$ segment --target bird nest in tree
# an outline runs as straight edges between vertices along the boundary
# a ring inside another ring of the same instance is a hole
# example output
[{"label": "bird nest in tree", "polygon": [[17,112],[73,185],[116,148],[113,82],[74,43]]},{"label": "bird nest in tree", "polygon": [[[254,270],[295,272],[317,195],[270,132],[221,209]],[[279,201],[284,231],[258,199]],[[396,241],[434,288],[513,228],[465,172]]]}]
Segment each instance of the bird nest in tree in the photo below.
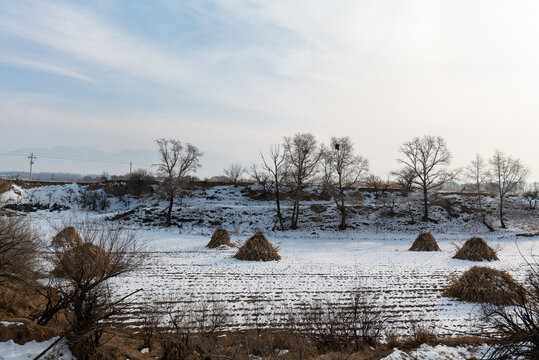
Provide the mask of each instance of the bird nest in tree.
[{"label": "bird nest in tree", "polygon": [[277,261],[281,259],[280,255],[278,253],[278,248],[273,246],[265,237],[262,232],[258,232],[246,241],[240,248],[234,257],[239,260],[262,261]]},{"label": "bird nest in tree", "polygon": [[443,296],[455,298],[462,301],[482,303],[489,303],[497,305],[515,305],[525,303],[527,298],[525,289],[512,278],[507,272],[486,267],[474,266],[465,272],[459,277],[452,278],[448,287],[443,291]]},{"label": "bird nest in tree", "polygon": [[440,251],[440,249],[433,235],[427,232],[423,232],[425,233],[422,233],[417,237],[409,250],[410,251]]},{"label": "bird nest in tree", "polygon": [[85,243],[65,250],[53,261],[55,264],[52,274],[57,277],[63,278],[88,279],[101,276],[103,273],[107,272],[111,265],[108,257],[106,253],[102,248],[91,243]]},{"label": "bird nest in tree", "polygon": [[230,239],[230,236],[226,229],[222,229],[220,228],[215,231],[206,247],[211,248],[216,248],[224,245],[225,246],[232,246]]},{"label": "bird nest in tree", "polygon": [[68,226],[59,232],[53,239],[50,246],[61,247],[74,247],[79,246],[83,244],[82,238],[75,229],[74,227]]},{"label": "bird nest in tree", "polygon": [[453,258],[458,259],[474,261],[484,261],[482,260],[492,261],[499,260],[496,251],[489,246],[482,238],[478,237],[473,237],[468,240],[465,243],[456,253]]}]

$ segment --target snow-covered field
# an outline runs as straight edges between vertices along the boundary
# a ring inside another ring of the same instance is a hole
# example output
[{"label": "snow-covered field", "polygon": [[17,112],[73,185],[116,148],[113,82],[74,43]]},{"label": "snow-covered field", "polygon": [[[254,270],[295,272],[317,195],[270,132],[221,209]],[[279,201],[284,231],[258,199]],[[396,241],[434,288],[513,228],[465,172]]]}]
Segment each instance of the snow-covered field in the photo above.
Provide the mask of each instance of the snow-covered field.
[{"label": "snow-covered field", "polygon": [[[4,194],[4,201],[70,204],[71,210],[58,212],[43,210],[27,214],[30,220],[50,236],[54,234],[49,222],[75,214],[109,219],[120,214],[124,225],[134,232],[146,245],[148,260],[142,269],[115,280],[119,293],[125,294],[135,289],[145,289],[134,298],[138,306],[165,304],[174,308],[198,311],[206,304],[225,310],[229,327],[254,325],[275,326],[287,320],[289,314],[307,311],[317,304],[331,304],[334,308],[350,305],[352,293],[359,291],[364,302],[381,310],[387,318],[387,327],[406,332],[411,322],[420,321],[441,333],[456,335],[476,329],[479,306],[442,297],[441,293],[450,275],[460,273],[479,263],[452,259],[456,245],[475,235],[482,236],[493,248],[498,248],[500,261],[482,264],[509,271],[518,280],[523,280],[528,269],[527,260],[538,253],[535,238],[520,238],[514,234],[536,225],[535,218],[507,231],[485,232],[484,227],[464,215],[457,219],[444,219],[444,210],[433,208],[433,214],[443,220],[438,224],[409,225],[406,217],[382,217],[379,212],[368,213],[369,207],[376,207],[375,200],[368,196],[354,204],[359,209],[349,222],[356,228],[342,232],[333,230],[336,220],[331,201],[306,201],[302,231],[273,231],[273,203],[246,198],[240,190],[231,186],[207,189],[185,199],[174,215],[182,225],[167,229],[157,226],[150,221],[139,221],[143,215],[150,219],[164,205],[155,200],[112,198],[109,210],[100,213],[84,211],[72,201],[82,189],[77,185],[25,189],[16,189]],[[232,232],[232,241],[244,241],[258,228],[263,229],[271,242],[280,246],[281,261],[264,263],[239,261],[232,258],[235,249],[210,249],[204,248],[216,226],[223,226]],[[407,251],[418,233],[430,229],[443,251],[430,253]],[[309,208],[314,204],[324,205],[328,210],[315,214]],[[129,216],[121,215],[133,209]],[[135,314],[130,320],[138,320]],[[318,219],[309,222],[315,215]]]}]

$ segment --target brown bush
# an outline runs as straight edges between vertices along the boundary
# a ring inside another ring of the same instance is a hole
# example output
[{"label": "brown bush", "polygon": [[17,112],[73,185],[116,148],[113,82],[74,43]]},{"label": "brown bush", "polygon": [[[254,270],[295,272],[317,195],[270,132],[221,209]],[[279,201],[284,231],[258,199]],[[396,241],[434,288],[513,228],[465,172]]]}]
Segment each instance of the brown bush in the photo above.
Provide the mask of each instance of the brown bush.
[{"label": "brown bush", "polygon": [[29,319],[23,318],[10,318],[5,320],[9,322],[9,326],[1,325],[0,338],[0,342],[5,342],[11,339],[16,343],[22,345],[30,341],[36,341],[41,342],[49,339],[57,334],[54,330],[48,327],[39,326]]},{"label": "brown bush", "polygon": [[213,234],[210,241],[209,242],[206,246],[206,247],[211,248],[216,248],[224,245],[227,246],[232,246],[230,239],[230,236],[227,230],[220,228],[219,227]]},{"label": "brown bush", "polygon": [[74,247],[79,246],[83,244],[82,238],[75,229],[75,228],[71,226],[67,226],[58,233],[53,239],[50,246],[67,247]]},{"label": "brown bush", "polygon": [[443,296],[456,298],[462,301],[484,303],[489,303],[497,305],[511,305],[522,304],[526,302],[526,294],[525,289],[514,280],[508,272],[485,267],[474,266],[465,272],[458,278],[455,277],[451,279],[450,284],[443,292]]},{"label": "brown bush", "polygon": [[440,249],[433,235],[427,232],[423,232],[425,233],[422,233],[417,237],[409,250],[410,251],[440,251]]},{"label": "brown bush", "polygon": [[465,243],[457,252],[452,258],[458,259],[474,261],[484,261],[482,260],[492,261],[499,260],[497,256],[496,251],[491,248],[482,238],[478,237],[473,237],[468,240]]},{"label": "brown bush", "polygon": [[23,218],[18,216],[10,217],[6,217],[0,216],[0,286],[5,286],[28,281],[34,277],[35,273],[39,268],[39,252],[43,245],[38,234],[32,226]]},{"label": "brown bush", "polygon": [[278,253],[278,248],[276,248],[267,240],[262,232],[257,232],[256,234],[247,240],[234,256],[235,258],[240,260],[259,261],[277,261],[281,259],[280,255]]},{"label": "brown bush", "polygon": [[320,214],[326,211],[327,210],[327,206],[320,204],[312,204],[310,207],[311,211],[312,211],[317,214]]}]

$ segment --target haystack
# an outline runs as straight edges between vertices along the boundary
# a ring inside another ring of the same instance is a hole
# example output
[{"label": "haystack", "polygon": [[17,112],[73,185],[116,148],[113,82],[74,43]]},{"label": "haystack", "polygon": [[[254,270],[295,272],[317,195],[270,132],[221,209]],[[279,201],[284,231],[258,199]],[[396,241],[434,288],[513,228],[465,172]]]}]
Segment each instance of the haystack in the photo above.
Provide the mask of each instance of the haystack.
[{"label": "haystack", "polygon": [[510,305],[523,304],[526,300],[526,293],[523,287],[516,282],[507,272],[486,267],[474,266],[465,272],[458,278],[451,279],[449,287],[443,292],[443,296],[456,298],[462,301],[485,303],[489,303],[497,305]]},{"label": "haystack", "polygon": [[465,243],[456,253],[453,258],[458,259],[474,261],[481,261],[485,260],[490,261],[499,260],[497,256],[496,251],[491,248],[482,238],[478,237],[473,237],[468,240]]},{"label": "haystack", "polygon": [[267,240],[262,232],[257,232],[256,234],[247,240],[234,256],[235,258],[240,260],[259,261],[277,261],[281,259],[280,255],[278,253],[278,249],[276,248]]},{"label": "haystack", "polygon": [[206,247],[211,248],[216,248],[224,245],[227,246],[232,246],[230,239],[230,236],[227,230],[220,228],[215,231]]},{"label": "haystack", "polygon": [[67,276],[79,279],[88,279],[96,276],[100,276],[100,274],[107,271],[110,266],[105,252],[102,248],[91,243],[84,243],[80,245],[65,250],[58,259],[55,260],[55,266],[52,273],[57,277],[64,278]]},{"label": "haystack", "polygon": [[75,229],[74,227],[68,226],[59,232],[53,239],[50,246],[61,247],[74,247],[79,246],[83,244],[82,238]]},{"label": "haystack", "polygon": [[410,251],[440,251],[440,249],[433,235],[427,232],[423,232],[425,233],[422,233],[417,237],[409,250]]}]

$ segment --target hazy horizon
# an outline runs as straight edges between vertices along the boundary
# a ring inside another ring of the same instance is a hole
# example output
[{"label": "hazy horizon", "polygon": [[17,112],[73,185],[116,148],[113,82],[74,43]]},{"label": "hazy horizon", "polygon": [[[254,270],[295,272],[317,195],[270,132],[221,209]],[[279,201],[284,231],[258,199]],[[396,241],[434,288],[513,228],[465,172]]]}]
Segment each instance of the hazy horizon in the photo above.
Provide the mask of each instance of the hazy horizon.
[{"label": "hazy horizon", "polygon": [[[488,159],[496,149],[521,160],[531,171],[528,181],[539,181],[539,109],[535,104],[539,93],[539,44],[535,39],[539,26],[535,18],[539,6],[537,2],[395,1],[344,1],[340,2],[306,1],[98,1],[88,4],[83,1],[0,1],[0,146],[0,170],[28,170],[26,155],[1,155],[12,152],[37,152],[35,171],[95,173],[100,166],[111,174],[128,172],[128,161],[133,161],[135,168],[148,168],[157,158],[155,138],[172,137],[198,146],[205,154],[198,177],[219,175],[231,163],[260,164],[259,152],[297,132],[312,132],[320,142],[327,144],[332,136],[350,136],[358,153],[369,159],[371,172],[382,177],[397,168],[400,144],[426,134],[444,137],[454,157],[452,167],[466,166],[477,152]],[[40,153],[81,159],[88,157],[109,163],[41,157]]]}]

